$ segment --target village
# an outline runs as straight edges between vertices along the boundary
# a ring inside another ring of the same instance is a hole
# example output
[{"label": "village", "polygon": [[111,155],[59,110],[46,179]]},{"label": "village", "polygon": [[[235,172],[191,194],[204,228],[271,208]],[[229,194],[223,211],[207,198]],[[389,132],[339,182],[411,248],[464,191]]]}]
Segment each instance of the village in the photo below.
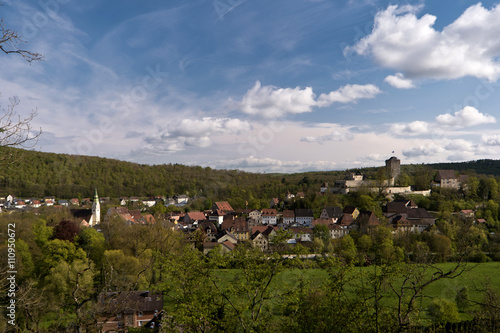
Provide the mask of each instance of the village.
[{"label": "village", "polygon": [[[395,179],[400,175],[400,160],[393,156],[386,161],[385,170],[388,178],[382,183],[364,179],[360,172],[348,172],[344,179],[336,181],[332,188],[325,182],[317,191],[322,195],[333,193],[345,195],[356,192],[360,189],[382,193],[391,200],[382,207],[383,216],[378,216],[373,212],[353,206],[325,206],[319,216],[315,216],[311,208],[303,208],[291,210],[285,208],[285,203],[303,199],[305,194],[301,192],[294,194],[287,192],[284,196],[284,201],[273,197],[269,202],[269,208],[257,209],[233,209],[228,201],[215,202],[210,209],[202,211],[187,211],[183,209],[194,199],[184,195],[179,195],[169,198],[159,196],[151,198],[123,197],[113,200],[108,197],[99,197],[97,187],[93,198],[56,199],[54,196],[37,199],[20,199],[10,195],[5,198],[0,198],[0,208],[7,212],[27,210],[36,210],[42,207],[54,207],[58,209],[69,209],[73,218],[82,227],[92,227],[101,232],[102,223],[107,223],[113,219],[118,219],[129,225],[150,225],[161,222],[170,228],[182,232],[188,242],[198,242],[197,246],[205,255],[218,246],[224,252],[232,251],[242,242],[269,252],[273,243],[273,239],[280,230],[288,232],[286,242],[291,248],[298,243],[310,249],[314,237],[314,233],[320,229],[327,230],[331,239],[338,239],[354,230],[363,233],[372,233],[375,228],[382,225],[389,227],[393,233],[403,232],[418,233],[429,231],[436,221],[436,216],[421,207],[404,195],[415,195],[430,196],[431,190],[413,191],[411,186],[395,187]],[[459,175],[453,170],[439,170],[432,184],[434,188],[446,188],[458,190],[466,180],[467,176]],[[463,210],[456,213],[463,219],[474,219],[474,210]],[[169,210],[162,214],[152,214],[151,207],[163,206]],[[108,207],[107,211],[101,213],[101,205]],[[477,219],[476,223],[485,223],[485,219]],[[202,242],[198,238],[197,233],[202,233]],[[398,199],[393,200],[396,194]]]}]

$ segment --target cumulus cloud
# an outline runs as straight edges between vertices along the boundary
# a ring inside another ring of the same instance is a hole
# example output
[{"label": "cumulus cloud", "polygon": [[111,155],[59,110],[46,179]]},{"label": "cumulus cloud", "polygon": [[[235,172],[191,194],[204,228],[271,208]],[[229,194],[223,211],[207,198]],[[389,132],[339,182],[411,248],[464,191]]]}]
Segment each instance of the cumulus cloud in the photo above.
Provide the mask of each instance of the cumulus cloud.
[{"label": "cumulus cloud", "polygon": [[341,142],[351,140],[353,139],[353,134],[349,132],[345,131],[341,131],[335,130],[328,134],[320,136],[306,136],[301,138],[300,141],[304,142],[313,143],[313,142],[317,143],[322,144],[326,142]]},{"label": "cumulus cloud", "polygon": [[390,75],[386,77],[384,81],[386,82],[392,86],[399,89],[410,89],[415,87],[412,81],[412,80],[405,78],[403,74],[401,73],[397,73],[394,75]]},{"label": "cumulus cloud", "polygon": [[232,102],[231,105],[235,109],[247,114],[267,118],[276,118],[283,117],[289,114],[294,114],[307,113],[312,111],[314,107],[326,107],[336,103],[355,103],[358,99],[372,98],[381,92],[379,88],[371,84],[365,85],[347,85],[327,94],[321,94],[317,100],[311,87],[302,88],[298,87],[294,88],[280,88],[273,86],[263,86],[258,80],[253,87],[249,89],[240,102]]},{"label": "cumulus cloud", "polygon": [[487,145],[490,146],[500,146],[500,135],[482,135],[482,142]]},{"label": "cumulus cloud", "polygon": [[375,17],[374,26],[371,34],[362,39],[353,46],[346,49],[346,52],[353,51],[361,55],[370,55],[382,66],[400,71],[410,78],[423,77],[439,79],[453,79],[468,76],[483,78],[494,81],[500,77],[500,40],[497,35],[500,30],[500,4],[488,10],[479,3],[470,7],[458,18],[453,22],[439,31],[433,27],[437,18],[429,13],[419,17],[415,14],[422,8],[411,6],[390,6],[385,10],[378,12]]},{"label": "cumulus cloud", "polygon": [[412,158],[424,156],[431,156],[435,155],[444,151],[444,149],[436,144],[434,143],[429,143],[422,145],[408,149],[403,150],[403,155],[408,158]]},{"label": "cumulus cloud", "polygon": [[205,117],[200,119],[184,119],[179,122],[170,123],[165,130],[161,129],[156,133],[148,136],[144,138],[144,142],[149,146],[145,147],[165,154],[181,151],[190,146],[201,148],[207,148],[213,144],[209,136],[228,134],[237,134],[251,129],[251,125],[246,121],[242,121],[238,119],[225,118]]},{"label": "cumulus cloud", "polygon": [[441,125],[463,127],[480,125],[483,124],[496,123],[496,118],[487,114],[480,113],[477,109],[473,107],[467,106],[461,110],[454,113],[454,115],[449,113],[436,116],[436,122]]},{"label": "cumulus cloud", "polygon": [[423,121],[415,121],[408,124],[403,124],[399,123],[391,125],[390,130],[391,133],[399,136],[408,135],[412,136],[426,134],[429,132],[429,125],[427,122]]},{"label": "cumulus cloud", "polygon": [[324,106],[328,106],[336,102],[341,103],[351,103],[355,102],[360,99],[373,98],[382,91],[376,86],[371,84],[363,85],[359,85],[355,84],[353,85],[347,85],[329,93],[330,94],[321,94],[318,99],[318,106],[322,107]]},{"label": "cumulus cloud", "polygon": [[329,161],[320,161],[322,160],[305,162],[301,161],[286,161],[267,157],[261,158],[251,156],[249,157],[241,158],[233,160],[222,160],[209,163],[209,165],[216,168],[233,169],[241,169],[256,172],[297,172],[317,170],[317,171],[324,170],[331,170],[336,167],[336,163]]}]

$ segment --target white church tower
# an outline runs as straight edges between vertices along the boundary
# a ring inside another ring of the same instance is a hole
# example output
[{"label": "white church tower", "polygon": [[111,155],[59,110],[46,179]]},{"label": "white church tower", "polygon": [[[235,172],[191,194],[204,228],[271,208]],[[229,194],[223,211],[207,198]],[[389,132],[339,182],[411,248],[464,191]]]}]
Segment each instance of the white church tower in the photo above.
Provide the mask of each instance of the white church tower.
[{"label": "white church tower", "polygon": [[97,193],[97,189],[96,187],[92,207],[92,216],[89,222],[89,225],[92,226],[96,225],[100,223],[100,215],[101,217],[100,209],[100,205],[99,198]]}]

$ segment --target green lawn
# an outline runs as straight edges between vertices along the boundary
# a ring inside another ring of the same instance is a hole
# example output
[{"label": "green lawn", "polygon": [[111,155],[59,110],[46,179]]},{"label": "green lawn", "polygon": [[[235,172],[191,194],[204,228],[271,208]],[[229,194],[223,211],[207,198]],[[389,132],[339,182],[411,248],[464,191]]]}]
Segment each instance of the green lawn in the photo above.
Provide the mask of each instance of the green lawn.
[{"label": "green lawn", "polygon": [[[479,264],[473,263],[467,265],[468,270],[464,271],[460,276],[453,279],[443,279],[433,283],[424,289],[423,297],[418,300],[416,305],[422,310],[427,308],[433,298],[445,298],[454,301],[457,294],[463,287],[467,287],[469,291],[469,295],[472,300],[481,301],[483,296],[480,291],[487,284],[500,292],[500,263],[497,262]],[[325,270],[317,269],[286,269],[279,274],[275,279],[271,287],[285,291],[290,288],[294,288],[300,278],[302,278],[310,282],[312,286],[317,286],[328,281],[328,275]],[[386,306],[397,308],[397,300],[392,292],[387,290],[383,301]],[[375,265],[368,267],[354,267],[351,274],[359,277],[364,275],[375,269]],[[460,313],[461,320],[467,320],[472,318],[470,312],[477,307],[472,306],[467,313]],[[435,265],[445,271],[453,267],[454,263],[444,263]],[[225,270],[221,275],[226,276],[229,281],[234,278],[235,272],[230,270]],[[425,322],[427,318],[426,312],[421,310],[421,318]],[[351,286],[351,290],[354,291],[355,286]]]}]

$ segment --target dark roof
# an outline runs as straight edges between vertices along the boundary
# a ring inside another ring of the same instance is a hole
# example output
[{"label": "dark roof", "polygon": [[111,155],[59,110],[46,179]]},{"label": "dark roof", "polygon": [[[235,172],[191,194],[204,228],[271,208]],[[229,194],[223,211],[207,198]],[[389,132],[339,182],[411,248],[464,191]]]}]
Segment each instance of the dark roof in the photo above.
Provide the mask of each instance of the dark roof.
[{"label": "dark roof", "polygon": [[210,229],[211,233],[217,233],[217,229],[213,223],[214,222],[209,221],[205,221],[200,224],[199,228],[205,232]]},{"label": "dark roof", "polygon": [[327,214],[329,218],[341,218],[343,214],[342,209],[341,207],[335,206],[333,207],[325,207],[324,210]]},{"label": "dark roof", "polygon": [[443,179],[458,179],[454,170],[438,170],[438,172],[436,176],[436,181],[439,181]]},{"label": "dark roof", "polygon": [[99,296],[99,303],[102,313],[114,314],[123,313],[121,312],[129,313],[137,311],[148,312],[161,311],[163,308],[163,297],[161,293],[154,293],[147,291],[124,291],[120,292],[113,292],[101,293]]},{"label": "dark roof", "polygon": [[353,206],[347,206],[343,209],[343,213],[346,214],[353,214],[354,212],[357,208]]},{"label": "dark roof", "polygon": [[417,208],[415,209],[408,209],[408,213],[407,218],[410,219],[415,219],[428,218],[433,219],[434,217],[426,210],[422,208]]},{"label": "dark roof", "polygon": [[313,217],[313,211],[310,209],[296,209],[295,212],[295,217]]}]

